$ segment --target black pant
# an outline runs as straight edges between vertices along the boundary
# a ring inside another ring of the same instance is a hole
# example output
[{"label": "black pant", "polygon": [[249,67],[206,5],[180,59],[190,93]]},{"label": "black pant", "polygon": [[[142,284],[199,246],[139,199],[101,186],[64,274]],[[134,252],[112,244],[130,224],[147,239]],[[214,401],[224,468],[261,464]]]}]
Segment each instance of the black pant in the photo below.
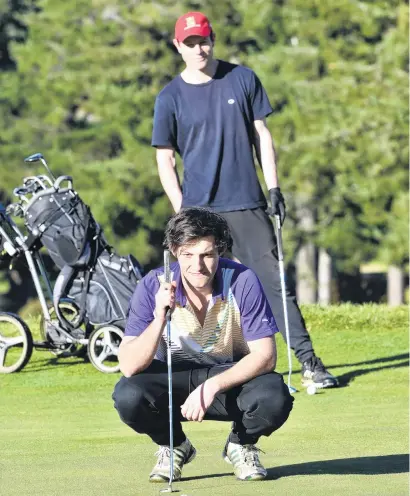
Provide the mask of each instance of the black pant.
[{"label": "black pant", "polygon": [[[286,342],[285,328],[278,259],[276,238],[271,220],[262,208],[249,210],[244,210],[220,213],[228,223],[233,240],[232,254],[239,259],[241,263],[250,268],[255,272],[261,282],[280,331]],[[314,355],[313,346],[294,294],[287,289],[287,301],[290,341],[290,345],[299,361],[302,363]]]},{"label": "black pant", "polygon": [[[261,435],[268,436],[280,427],[287,419],[292,408],[293,399],[280,374],[272,372],[257,377],[242,385],[223,393],[218,394],[206,413],[205,420],[233,421],[229,441],[239,444],[255,444]],[[146,370],[129,378],[122,377],[115,387],[113,395],[114,404],[122,421],[138,433],[148,435],[157,445],[169,445],[169,408],[167,364],[154,360]],[[173,364],[173,436],[174,446],[178,446],[186,439],[181,423],[185,420],[181,414],[180,407],[192,391],[210,377],[214,376],[232,365],[211,366],[196,368],[191,364]]]}]

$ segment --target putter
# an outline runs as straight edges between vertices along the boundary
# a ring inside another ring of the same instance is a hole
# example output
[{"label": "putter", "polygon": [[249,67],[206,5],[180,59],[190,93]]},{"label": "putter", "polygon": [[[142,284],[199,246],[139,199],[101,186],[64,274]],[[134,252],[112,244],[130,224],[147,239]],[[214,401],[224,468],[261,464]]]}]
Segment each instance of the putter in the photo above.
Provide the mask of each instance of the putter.
[{"label": "putter", "polygon": [[277,241],[279,269],[280,275],[281,288],[283,307],[285,326],[288,360],[288,388],[290,393],[293,394],[298,390],[291,385],[292,363],[291,351],[290,344],[290,338],[286,294],[284,263],[281,224],[279,215],[275,215],[275,228]]},{"label": "putter", "polygon": [[[171,347],[171,311],[169,308],[166,315],[167,354],[168,383],[169,405],[169,423],[170,445],[170,470],[168,487],[159,491],[162,493],[168,493],[177,492],[179,491],[172,488],[173,476],[173,458],[174,460],[173,451],[173,410],[172,387],[172,370]],[[171,283],[170,260],[170,253],[168,250],[164,250],[164,278],[166,283]]]}]

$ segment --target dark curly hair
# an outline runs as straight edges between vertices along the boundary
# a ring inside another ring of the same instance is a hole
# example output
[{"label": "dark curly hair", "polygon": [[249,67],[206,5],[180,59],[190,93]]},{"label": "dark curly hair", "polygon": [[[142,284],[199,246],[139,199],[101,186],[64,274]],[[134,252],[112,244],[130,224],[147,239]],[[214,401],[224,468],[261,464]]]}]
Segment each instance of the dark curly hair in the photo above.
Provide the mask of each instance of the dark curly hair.
[{"label": "dark curly hair", "polygon": [[225,219],[220,215],[207,208],[199,207],[188,207],[181,210],[170,218],[166,226],[164,244],[171,252],[176,253],[178,248],[184,245],[192,243],[201,238],[212,236],[214,237],[217,250],[220,255],[232,248],[232,240],[228,225]]}]

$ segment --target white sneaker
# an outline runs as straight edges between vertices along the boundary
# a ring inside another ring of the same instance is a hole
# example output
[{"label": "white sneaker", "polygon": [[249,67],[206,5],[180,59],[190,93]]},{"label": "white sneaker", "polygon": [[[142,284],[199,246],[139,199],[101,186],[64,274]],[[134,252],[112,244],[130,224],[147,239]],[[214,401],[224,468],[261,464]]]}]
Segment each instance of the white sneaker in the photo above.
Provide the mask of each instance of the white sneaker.
[{"label": "white sneaker", "polygon": [[[183,465],[188,463],[194,459],[196,455],[196,450],[187,438],[182,444],[173,448],[173,480],[175,481],[180,480]],[[151,482],[159,482],[161,483],[169,481],[170,469],[170,459],[171,451],[169,446],[159,446],[158,451],[154,454],[158,457],[157,462],[150,475],[149,480]]]},{"label": "white sneaker", "polygon": [[233,465],[235,475],[240,480],[244,480],[248,481],[255,480],[261,480],[265,479],[267,475],[267,471],[262,465],[259,459],[259,449],[254,445],[250,444],[246,445],[242,445],[229,442],[225,448],[223,454],[224,460]]}]

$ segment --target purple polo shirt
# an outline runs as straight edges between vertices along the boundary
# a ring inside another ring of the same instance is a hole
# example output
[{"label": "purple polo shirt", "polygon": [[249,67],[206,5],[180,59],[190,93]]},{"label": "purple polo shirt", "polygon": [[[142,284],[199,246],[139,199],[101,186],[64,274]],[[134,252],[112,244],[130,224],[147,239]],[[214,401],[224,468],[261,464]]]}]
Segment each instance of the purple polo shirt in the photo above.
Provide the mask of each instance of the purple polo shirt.
[{"label": "purple polo shirt", "polygon": [[[238,360],[250,352],[247,342],[271,336],[278,332],[275,321],[259,280],[252,270],[229,259],[220,258],[214,281],[212,298],[209,303],[204,323],[200,324],[184,292],[180,269],[178,262],[171,264],[172,280],[176,281],[176,305],[171,318],[172,361],[189,361],[208,364],[229,363]],[[140,336],[154,319],[155,297],[164,276],[164,269],[162,267],[151,271],[139,282],[132,298],[125,332],[125,336]],[[155,358],[166,362],[166,328],[160,341]]]}]

